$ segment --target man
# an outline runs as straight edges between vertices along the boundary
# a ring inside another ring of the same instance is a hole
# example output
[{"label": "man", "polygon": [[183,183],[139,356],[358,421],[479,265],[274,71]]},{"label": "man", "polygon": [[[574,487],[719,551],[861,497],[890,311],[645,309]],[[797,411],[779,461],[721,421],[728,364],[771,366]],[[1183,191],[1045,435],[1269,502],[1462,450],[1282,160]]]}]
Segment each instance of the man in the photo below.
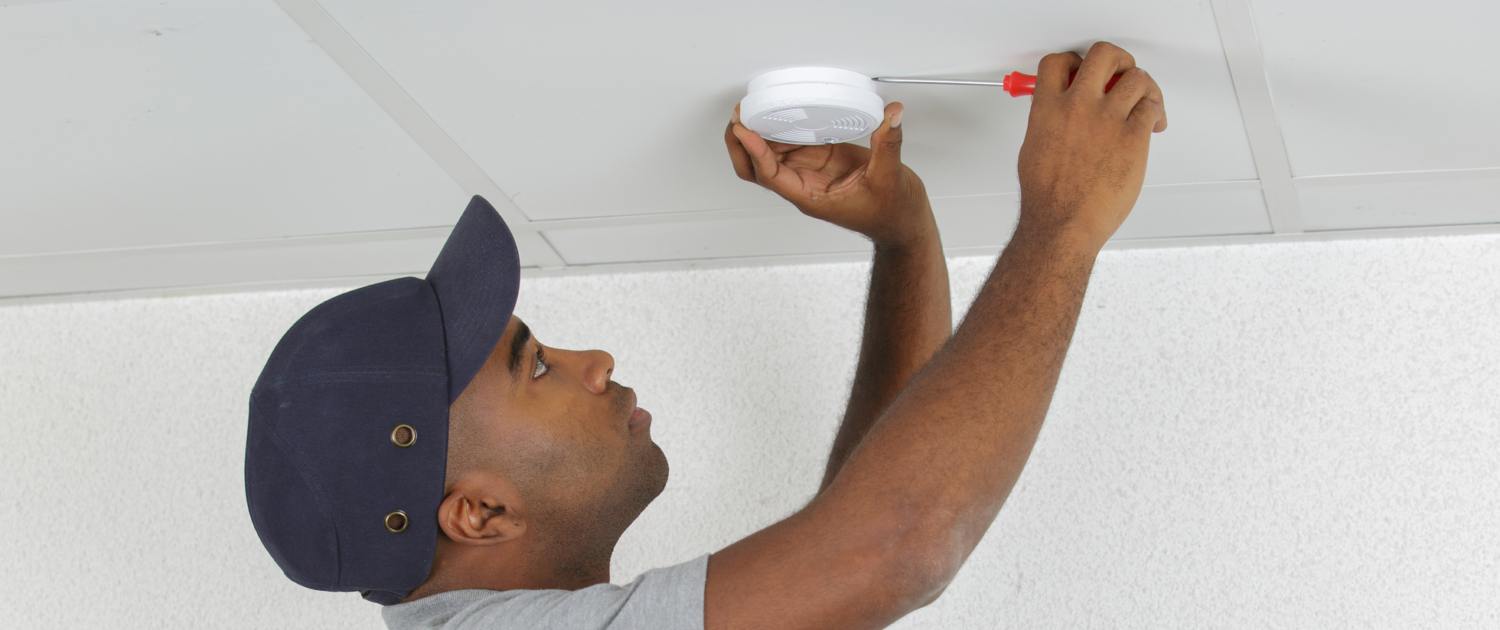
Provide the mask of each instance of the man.
[{"label": "man", "polygon": [[[668,460],[650,438],[651,414],[635,406],[634,392],[610,380],[614,360],[604,351],[574,352],[546,346],[512,313],[519,284],[515,244],[494,210],[476,196],[425,279],[401,278],[338,295],[306,314],[278,344],[252,393],[246,464],[247,500],[260,538],[291,580],[312,588],[360,592],[380,604],[391,628],[882,628],[938,597],[990,526],[1029,457],[1051,398],[1096,255],[1130,212],[1142,185],[1150,136],[1167,128],[1161,91],[1127,52],[1101,41],[1085,57],[1063,52],[1042,59],[1020,161],[1021,213],[1016,232],[951,340],[947,275],[935,222],[920,178],[899,162],[901,104],[892,103],[867,149],[849,145],[804,147],[767,143],[732,118],[725,139],[737,175],[775,191],[808,214],[869,236],[875,249],[863,342],[850,402],[818,494],[803,510],[740,541],[681,565],[649,571],[624,588],[609,584],[609,558],[620,535],[665,486]],[[1107,94],[1104,85],[1114,73],[1123,76]]]}]

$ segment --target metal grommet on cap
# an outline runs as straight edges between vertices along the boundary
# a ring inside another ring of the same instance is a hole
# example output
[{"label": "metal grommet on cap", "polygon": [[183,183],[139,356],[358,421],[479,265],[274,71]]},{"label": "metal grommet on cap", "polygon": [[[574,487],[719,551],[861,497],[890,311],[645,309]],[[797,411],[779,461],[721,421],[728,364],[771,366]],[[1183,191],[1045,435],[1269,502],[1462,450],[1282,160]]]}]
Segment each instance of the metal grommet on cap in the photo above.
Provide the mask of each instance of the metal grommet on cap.
[{"label": "metal grommet on cap", "polygon": [[386,515],[384,522],[386,529],[392,533],[400,533],[406,530],[408,523],[408,517],[404,511],[396,510]]},{"label": "metal grommet on cap", "polygon": [[408,424],[399,424],[393,430],[391,434],[391,440],[397,447],[406,448],[412,446],[415,442],[417,438],[416,430]]}]

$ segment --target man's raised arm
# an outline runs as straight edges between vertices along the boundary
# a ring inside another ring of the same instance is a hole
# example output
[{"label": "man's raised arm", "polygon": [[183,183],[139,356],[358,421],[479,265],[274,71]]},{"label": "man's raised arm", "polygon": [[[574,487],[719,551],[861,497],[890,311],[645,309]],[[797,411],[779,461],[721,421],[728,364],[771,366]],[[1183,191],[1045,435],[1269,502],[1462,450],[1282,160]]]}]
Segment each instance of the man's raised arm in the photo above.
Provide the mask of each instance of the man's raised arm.
[{"label": "man's raised arm", "polygon": [[[952,326],[951,304],[947,267],[935,221],[929,220],[928,226],[901,243],[875,243],[860,353],[847,408],[832,448],[819,494],[828,488],[853,451],[877,419],[921,368],[950,337]],[[931,218],[930,203],[918,211]]]},{"label": "man's raised arm", "polygon": [[724,135],[738,176],[776,191],[804,213],[867,236],[875,246],[861,348],[848,405],[829,457],[819,492],[825,490],[878,417],[950,336],[952,320],[947,267],[931,205],[920,177],[900,162],[903,105],[891,102],[885,109],[885,120],[871,135],[870,150],[853,144],[808,146],[767,142],[738,123],[738,109]]},{"label": "man's raised arm", "polygon": [[[1017,229],[956,333],[878,419],[829,486],[803,510],[712,555],[704,600],[707,630],[750,628],[882,628],[938,597],[996,517],[1028,458],[1050,403],[1097,253],[1133,208],[1142,184],[1151,134],[1167,127],[1161,90],[1125,50],[1100,42],[1083,58],[1068,52],[1043,58],[1020,158],[1021,214]],[[1124,75],[1108,94],[1104,84],[1116,73]]]}]

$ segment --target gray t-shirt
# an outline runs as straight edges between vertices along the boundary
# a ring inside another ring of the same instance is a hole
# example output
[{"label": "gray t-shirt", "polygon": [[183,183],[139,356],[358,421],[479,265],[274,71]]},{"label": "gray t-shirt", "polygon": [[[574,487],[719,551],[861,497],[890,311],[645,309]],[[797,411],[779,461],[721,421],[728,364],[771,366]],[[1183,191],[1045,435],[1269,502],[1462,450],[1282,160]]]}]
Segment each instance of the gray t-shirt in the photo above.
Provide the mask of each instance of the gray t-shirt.
[{"label": "gray t-shirt", "polygon": [[709,553],[685,563],[647,571],[625,586],[602,584],[575,591],[559,590],[463,590],[446,592],[405,603],[382,608],[383,619],[390,630],[490,630],[702,630],[704,625],[704,596]]}]

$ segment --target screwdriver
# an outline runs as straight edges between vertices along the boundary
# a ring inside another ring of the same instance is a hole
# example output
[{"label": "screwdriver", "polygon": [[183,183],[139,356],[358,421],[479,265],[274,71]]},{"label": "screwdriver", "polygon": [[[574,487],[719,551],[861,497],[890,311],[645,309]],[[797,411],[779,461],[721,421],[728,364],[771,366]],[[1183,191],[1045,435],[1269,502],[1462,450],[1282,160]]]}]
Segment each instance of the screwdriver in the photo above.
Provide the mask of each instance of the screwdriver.
[{"label": "screwdriver", "polygon": [[[993,82],[946,79],[925,79],[909,78],[875,77],[873,81],[895,83],[938,84],[1000,86],[1013,97],[1034,94],[1036,76],[1022,73],[1017,71],[1005,76],[1002,82]],[[1114,75],[1106,84],[1104,91],[1108,92],[1122,75]],[[1076,69],[1069,74],[1069,81],[1070,85],[1077,72]]]}]

